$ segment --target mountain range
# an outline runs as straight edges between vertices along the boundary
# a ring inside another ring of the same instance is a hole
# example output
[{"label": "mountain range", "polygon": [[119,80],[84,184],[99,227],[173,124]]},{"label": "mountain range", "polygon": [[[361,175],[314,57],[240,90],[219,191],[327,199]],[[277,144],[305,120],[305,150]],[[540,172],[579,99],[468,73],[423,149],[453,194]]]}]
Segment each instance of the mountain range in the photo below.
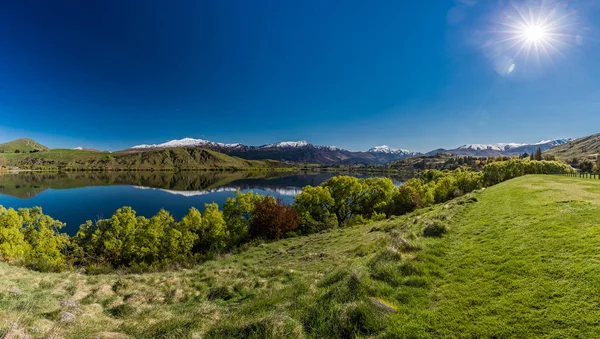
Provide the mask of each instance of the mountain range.
[{"label": "mountain range", "polygon": [[570,138],[563,138],[565,139],[545,140],[533,144],[519,143],[505,143],[483,144],[468,144],[462,145],[454,149],[437,149],[425,154],[428,155],[435,155],[441,153],[456,155],[486,157],[492,157],[505,155],[508,156],[516,156],[525,153],[531,154],[535,152],[538,147],[543,151],[545,151],[557,146],[565,144],[573,140]]},{"label": "mountain range", "polygon": [[[137,145],[122,151],[115,152],[116,155],[132,155],[140,153],[147,154],[154,151],[171,151],[177,149],[192,149],[201,148],[248,160],[272,160],[293,163],[318,164],[327,166],[344,165],[368,165],[387,164],[391,162],[417,156],[430,156],[438,154],[485,157],[506,155],[511,156],[520,155],[524,153],[534,153],[538,147],[545,151],[557,146],[566,147],[574,143],[569,139],[544,140],[533,144],[519,143],[470,144],[462,145],[454,149],[438,149],[424,154],[403,149],[395,149],[385,145],[374,147],[366,151],[351,151],[334,146],[328,146],[314,145],[305,141],[288,141],[256,146],[251,146],[238,143],[222,143],[199,139],[186,138],[178,140],[173,140],[159,144],[149,144]],[[48,148],[29,139],[20,139],[0,145],[0,152],[9,153],[26,153],[47,151]],[[77,147],[71,151],[79,151],[89,153],[100,153],[96,149]],[[595,149],[594,145],[588,147],[584,145],[585,149]],[[594,136],[586,138],[598,139]]]},{"label": "mountain range", "polygon": [[124,151],[129,153],[143,151],[151,149],[161,149],[181,147],[200,147],[205,148],[229,155],[251,160],[264,160],[268,159],[281,161],[327,165],[344,164],[344,165],[363,164],[371,165],[376,164],[382,164],[420,154],[421,153],[392,148],[386,145],[374,147],[367,151],[350,151],[334,146],[326,146],[314,145],[305,141],[288,141],[258,146],[251,146],[238,143],[228,144],[199,139],[186,138],[178,140],[173,140],[160,144],[146,144],[134,146]]},{"label": "mountain range", "polygon": [[[376,146],[366,151],[350,151],[334,146],[326,146],[314,145],[305,141],[291,141],[281,142],[259,146],[250,146],[239,143],[228,144],[199,139],[186,138],[178,140],[173,140],[160,144],[146,144],[133,146],[123,152],[137,152],[152,149],[162,149],[180,147],[201,147],[241,158],[253,160],[263,160],[267,159],[291,162],[308,163],[327,165],[347,165],[362,164],[369,165],[382,164],[424,154],[403,149],[395,149],[386,145]],[[544,140],[534,144],[519,143],[471,144],[462,145],[454,149],[438,149],[425,153],[425,155],[435,155],[441,153],[456,155],[485,157],[506,155],[511,156],[535,152],[539,146],[544,151],[556,146],[565,144],[573,139],[567,138],[566,139]]]}]

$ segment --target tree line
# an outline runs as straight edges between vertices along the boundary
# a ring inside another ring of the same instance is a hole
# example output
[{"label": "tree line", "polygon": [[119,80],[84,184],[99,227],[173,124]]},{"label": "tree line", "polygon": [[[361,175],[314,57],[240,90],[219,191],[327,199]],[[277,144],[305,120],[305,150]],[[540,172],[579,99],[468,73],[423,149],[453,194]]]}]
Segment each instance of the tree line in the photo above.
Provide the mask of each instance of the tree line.
[{"label": "tree line", "polygon": [[168,211],[162,210],[150,218],[140,216],[130,207],[121,207],[111,218],[85,222],[73,238],[59,231],[65,225],[42,213],[42,208],[6,209],[0,206],[0,260],[17,263],[41,271],[58,271],[74,267],[83,267],[92,272],[120,268],[144,270],[197,263],[219,253],[236,250],[257,241],[272,240],[303,235],[380,220],[446,201],[478,189],[526,174],[562,173],[572,171],[569,165],[556,161],[539,161],[515,158],[505,161],[498,161],[486,164],[480,172],[461,168],[454,170],[428,170],[396,187],[389,178],[373,178],[361,179],[349,176],[334,177],[318,186],[306,186],[290,206],[271,196],[264,196],[251,192],[246,193],[236,192],[234,196],[227,199],[221,211],[216,203],[206,204],[203,213],[192,207],[182,219],[177,221]]}]

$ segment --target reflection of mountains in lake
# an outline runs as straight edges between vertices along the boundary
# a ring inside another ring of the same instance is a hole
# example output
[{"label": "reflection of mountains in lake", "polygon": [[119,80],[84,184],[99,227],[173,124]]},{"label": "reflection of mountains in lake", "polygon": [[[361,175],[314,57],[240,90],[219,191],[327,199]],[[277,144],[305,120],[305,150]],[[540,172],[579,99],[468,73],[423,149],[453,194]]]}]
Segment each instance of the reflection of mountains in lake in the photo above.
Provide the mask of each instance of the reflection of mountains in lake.
[{"label": "reflection of mountains in lake", "polygon": [[318,185],[332,177],[340,174],[325,172],[262,172],[240,171],[238,172],[83,172],[61,173],[26,172],[0,175],[0,194],[8,195],[21,198],[30,198],[48,189],[67,189],[94,186],[129,185],[141,188],[152,188],[164,190],[169,193],[188,196],[200,195],[219,191],[250,190],[257,189],[271,191],[281,195],[297,195],[305,185]]}]

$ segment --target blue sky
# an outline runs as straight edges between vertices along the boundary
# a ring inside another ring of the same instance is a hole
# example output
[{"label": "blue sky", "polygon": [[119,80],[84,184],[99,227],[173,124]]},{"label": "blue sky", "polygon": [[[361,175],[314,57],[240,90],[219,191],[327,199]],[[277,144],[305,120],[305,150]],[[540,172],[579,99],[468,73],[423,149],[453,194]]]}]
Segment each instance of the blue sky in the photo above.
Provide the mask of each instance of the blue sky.
[{"label": "blue sky", "polygon": [[[512,54],[512,50],[489,51],[489,42],[500,42],[497,26],[514,8],[505,1],[462,0],[452,1],[195,1],[112,0],[100,1],[23,1],[0,3],[0,142],[27,136],[54,148],[82,146],[115,150],[141,143],[155,143],[186,137],[255,145],[287,140],[307,140],[313,143],[362,150],[382,144],[424,152],[439,147],[452,148],[462,143],[531,142],[553,138],[586,136],[600,131],[600,37],[596,23],[600,21],[599,1],[560,1],[546,6],[556,6],[568,21],[564,43],[539,61]],[[509,75],[500,65],[507,56],[514,65]],[[525,2],[512,1],[517,9]]]}]

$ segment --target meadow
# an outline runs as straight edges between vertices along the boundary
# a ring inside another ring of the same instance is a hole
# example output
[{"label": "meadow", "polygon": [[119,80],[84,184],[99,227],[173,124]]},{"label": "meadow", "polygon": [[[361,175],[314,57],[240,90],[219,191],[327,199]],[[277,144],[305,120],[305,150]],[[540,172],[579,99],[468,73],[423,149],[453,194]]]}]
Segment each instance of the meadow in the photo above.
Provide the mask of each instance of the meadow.
[{"label": "meadow", "polygon": [[[162,338],[196,337],[219,338],[416,337],[420,338],[461,337],[595,337],[600,330],[598,325],[599,265],[600,227],[596,220],[600,213],[600,181],[548,175],[529,175],[507,181],[453,200],[388,220],[262,244],[219,257],[193,268],[156,273],[87,275],[77,271],[58,273],[41,273],[1,263],[0,299],[1,333],[11,338],[27,335],[35,337]],[[448,232],[441,234],[424,231],[442,223]]]}]

